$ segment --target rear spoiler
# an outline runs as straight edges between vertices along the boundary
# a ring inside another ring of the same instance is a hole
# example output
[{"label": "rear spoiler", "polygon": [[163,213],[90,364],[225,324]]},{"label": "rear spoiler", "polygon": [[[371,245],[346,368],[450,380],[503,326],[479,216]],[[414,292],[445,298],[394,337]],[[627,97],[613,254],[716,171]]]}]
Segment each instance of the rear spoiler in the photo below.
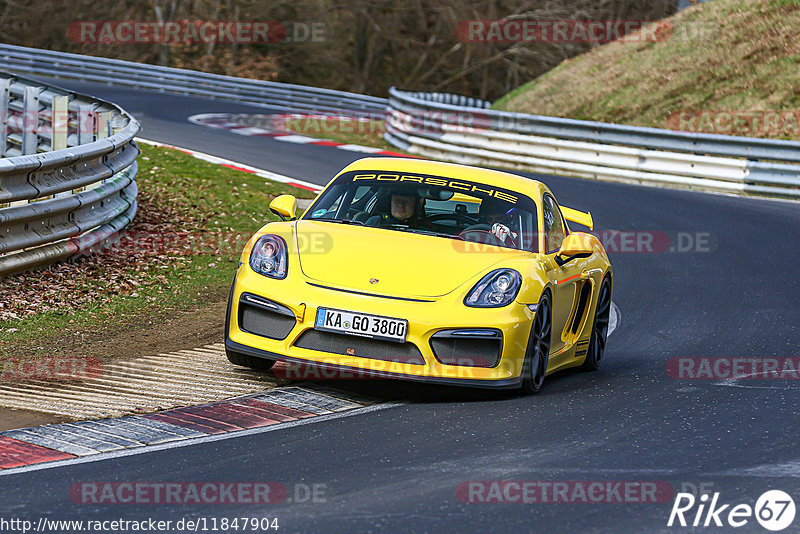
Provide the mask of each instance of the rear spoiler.
[{"label": "rear spoiler", "polygon": [[561,210],[564,217],[567,220],[587,227],[591,230],[593,230],[593,221],[591,213],[579,211],[568,207],[561,206]]}]

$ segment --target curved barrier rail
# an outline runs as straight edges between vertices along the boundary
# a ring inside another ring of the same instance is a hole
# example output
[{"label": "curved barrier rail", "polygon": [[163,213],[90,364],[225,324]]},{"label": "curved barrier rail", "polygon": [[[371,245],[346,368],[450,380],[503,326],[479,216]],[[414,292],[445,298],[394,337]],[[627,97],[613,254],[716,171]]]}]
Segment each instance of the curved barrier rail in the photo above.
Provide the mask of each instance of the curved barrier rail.
[{"label": "curved barrier rail", "polygon": [[353,114],[366,114],[383,113],[387,103],[387,99],[341,91],[213,74],[118,60],[0,44],[0,63],[8,70],[24,74],[32,74],[75,79],[87,81],[218,99],[265,107],[277,106],[284,110],[296,111],[341,112]]},{"label": "curved barrier rail", "polygon": [[137,209],[136,159],[139,151],[133,139],[139,130],[139,123],[124,110],[113,104],[0,71],[0,276],[37,267],[87,252],[113,237],[132,221]]},{"label": "curved barrier rail", "polygon": [[460,103],[457,96],[434,93],[410,93],[391,88],[387,111],[385,139],[393,145],[414,154],[473,165],[492,166],[613,181],[678,187],[720,192],[794,198],[800,198],[800,164],[800,146],[798,142],[682,132],[514,113],[491,110],[480,100],[474,104]]}]

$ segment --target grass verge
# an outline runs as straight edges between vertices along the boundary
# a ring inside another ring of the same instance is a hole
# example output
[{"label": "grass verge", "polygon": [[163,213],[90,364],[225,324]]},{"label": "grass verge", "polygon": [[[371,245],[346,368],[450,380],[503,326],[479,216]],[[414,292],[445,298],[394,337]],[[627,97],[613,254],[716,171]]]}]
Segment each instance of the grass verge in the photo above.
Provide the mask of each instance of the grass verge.
[{"label": "grass verge", "polygon": [[[513,91],[495,103],[496,109],[526,113],[690,131],[800,140],[800,82],[796,73],[800,67],[800,0],[715,0],[689,8],[657,25],[655,42],[613,42],[566,61],[553,70]],[[687,121],[679,122],[684,113]]]}]

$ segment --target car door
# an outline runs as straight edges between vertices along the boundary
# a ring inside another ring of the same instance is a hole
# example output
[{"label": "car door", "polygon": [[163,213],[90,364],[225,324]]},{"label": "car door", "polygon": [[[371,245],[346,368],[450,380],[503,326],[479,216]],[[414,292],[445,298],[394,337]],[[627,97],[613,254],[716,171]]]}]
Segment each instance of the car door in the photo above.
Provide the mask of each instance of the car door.
[{"label": "car door", "polygon": [[555,258],[568,231],[568,227],[554,198],[548,193],[544,193],[542,199],[542,226],[543,232],[542,251],[546,256],[545,264],[548,278],[552,284],[553,292],[552,319],[551,352],[550,366],[558,366],[563,358],[563,352],[569,348],[564,335],[576,298],[576,282],[580,281],[583,262],[573,261],[561,266],[556,263]]}]

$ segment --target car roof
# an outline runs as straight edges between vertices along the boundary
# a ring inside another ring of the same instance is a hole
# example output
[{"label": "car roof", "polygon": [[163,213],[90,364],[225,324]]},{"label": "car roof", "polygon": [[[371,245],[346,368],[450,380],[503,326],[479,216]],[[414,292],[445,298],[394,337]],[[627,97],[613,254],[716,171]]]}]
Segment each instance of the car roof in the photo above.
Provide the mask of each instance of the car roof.
[{"label": "car roof", "polygon": [[539,190],[547,190],[546,186],[539,181],[505,172],[469,166],[415,158],[379,157],[361,158],[342,169],[341,173],[353,171],[381,171],[417,173],[454,178],[459,178],[471,181],[495,186],[522,193]]}]

